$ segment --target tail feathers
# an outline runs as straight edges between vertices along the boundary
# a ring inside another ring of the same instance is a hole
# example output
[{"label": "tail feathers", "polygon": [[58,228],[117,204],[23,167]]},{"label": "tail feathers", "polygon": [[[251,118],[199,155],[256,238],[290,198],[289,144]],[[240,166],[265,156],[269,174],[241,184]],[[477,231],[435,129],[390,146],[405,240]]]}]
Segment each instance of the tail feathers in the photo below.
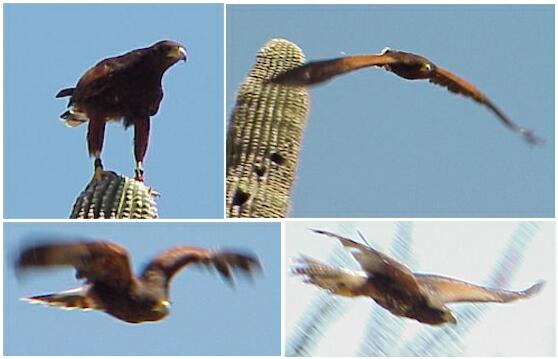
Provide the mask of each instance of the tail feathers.
[{"label": "tail feathers", "polygon": [[329,277],[334,278],[339,276],[342,272],[341,268],[331,266],[306,256],[302,256],[295,259],[293,264],[291,267],[291,271],[293,274],[314,277],[318,276],[323,277]]},{"label": "tail feathers", "polygon": [[367,278],[365,273],[352,271],[344,268],[331,266],[308,257],[304,257],[297,258],[291,267],[291,272],[296,275],[301,275],[305,283],[312,284],[329,291],[335,294],[347,296],[355,296],[359,295],[359,291],[366,282]]},{"label": "tail feathers", "polygon": [[60,117],[60,119],[64,122],[66,126],[71,128],[76,127],[88,121],[88,119],[84,114],[78,113],[73,113],[70,111],[65,111]]},{"label": "tail feathers", "polygon": [[74,92],[75,88],[66,88],[61,90],[57,93],[56,98],[66,97],[68,96],[72,96],[73,92]]},{"label": "tail feathers", "polygon": [[98,309],[92,299],[87,296],[83,288],[79,288],[72,290],[63,292],[34,296],[21,299],[30,303],[38,303],[50,306],[58,307],[62,309],[67,309],[69,310],[74,309],[89,310]]}]

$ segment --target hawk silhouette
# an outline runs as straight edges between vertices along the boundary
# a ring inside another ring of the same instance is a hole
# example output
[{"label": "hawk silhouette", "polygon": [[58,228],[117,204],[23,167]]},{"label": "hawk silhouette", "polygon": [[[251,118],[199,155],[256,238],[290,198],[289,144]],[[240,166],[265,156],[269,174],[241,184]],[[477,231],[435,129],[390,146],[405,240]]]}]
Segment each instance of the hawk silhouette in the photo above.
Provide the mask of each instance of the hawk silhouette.
[{"label": "hawk silhouette", "polygon": [[143,180],[143,160],[148,146],[150,126],[150,117],[157,113],[163,96],[163,92],[161,83],[163,75],[168,68],[180,60],[186,61],[187,57],[185,48],[177,42],[165,40],[146,48],[134,50],[122,55],[105,59],[95,65],[82,76],[75,87],[61,90],[55,97],[69,97],[68,110],[60,116],[70,128],[89,121],[87,136],[89,155],[95,158],[95,173],[98,178],[102,169],[101,153],[104,139],[106,122],[122,120],[125,128],[134,125],[134,151],[136,163],[135,172],[137,180]]},{"label": "hawk silhouette", "polygon": [[183,267],[189,265],[201,265],[215,268],[227,282],[234,285],[233,270],[249,275],[262,267],[256,256],[235,251],[215,250],[186,246],[180,246],[169,249],[157,255],[143,270],[140,276],[133,275],[126,249],[115,243],[107,241],[75,241],[66,243],[47,243],[26,248],[20,254],[16,262],[16,270],[32,268],[44,268],[56,266],[73,266],[76,271],[76,278],[86,280],[83,285],[76,289],[50,294],[33,296],[23,299],[32,302],[36,302],[68,309],[97,310],[102,311],[125,322],[138,323],[149,321],[159,321],[169,314],[170,307],[169,296],[171,278]]},{"label": "hawk silhouette", "polygon": [[319,230],[312,230],[316,233],[336,238],[348,250],[361,267],[361,271],[354,271],[346,268],[334,267],[304,256],[296,260],[292,268],[292,273],[302,276],[305,283],[310,283],[326,290],[333,294],[349,297],[364,296],[372,298],[375,302],[395,315],[414,319],[422,323],[437,325],[448,323],[457,323],[456,318],[446,304],[461,302],[489,302],[506,303],[533,296],[542,289],[544,282],[540,281],[524,291],[513,291],[483,287],[452,278],[437,275],[414,273],[407,267],[394,259],[371,248],[330,232]]},{"label": "hawk silhouette", "polygon": [[320,84],[340,75],[360,69],[370,67],[381,67],[403,78],[410,80],[420,80],[425,79],[432,83],[445,87],[452,92],[470,98],[491,110],[505,126],[518,134],[530,144],[541,144],[545,141],[536,136],[529,130],[519,126],[513,122],[480,91],[475,86],[449,71],[437,66],[425,57],[411,53],[385,48],[380,54],[348,56],[327,60],[311,62],[282,73],[268,81],[272,83],[289,86],[307,86]]}]

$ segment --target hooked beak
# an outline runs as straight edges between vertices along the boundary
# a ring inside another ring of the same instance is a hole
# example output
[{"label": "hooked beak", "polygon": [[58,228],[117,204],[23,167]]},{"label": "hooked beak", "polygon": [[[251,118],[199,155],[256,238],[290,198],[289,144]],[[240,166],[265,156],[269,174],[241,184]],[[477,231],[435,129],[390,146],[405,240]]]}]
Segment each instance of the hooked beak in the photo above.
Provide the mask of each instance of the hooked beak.
[{"label": "hooked beak", "polygon": [[171,305],[169,301],[165,300],[162,300],[158,302],[153,309],[154,311],[161,312],[168,312],[170,309]]},{"label": "hooked beak", "polygon": [[185,49],[186,48],[180,47],[179,48],[179,58],[185,62],[187,62],[187,53]]}]

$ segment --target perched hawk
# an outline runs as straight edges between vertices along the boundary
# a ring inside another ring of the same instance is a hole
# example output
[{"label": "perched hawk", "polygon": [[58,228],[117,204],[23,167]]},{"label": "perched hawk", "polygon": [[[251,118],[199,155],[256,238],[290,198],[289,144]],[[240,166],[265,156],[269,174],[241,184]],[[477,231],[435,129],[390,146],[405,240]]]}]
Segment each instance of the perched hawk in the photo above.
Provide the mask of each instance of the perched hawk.
[{"label": "perched hawk", "polygon": [[95,173],[102,169],[101,153],[103,144],[106,121],[123,120],[124,128],[134,125],[134,151],[136,163],[136,179],[143,180],[143,168],[142,164],[148,145],[150,125],[150,117],[156,114],[163,96],[163,92],[161,83],[163,75],[168,68],[180,60],[186,61],[187,57],[184,47],[177,42],[165,40],[148,47],[131,51],[123,55],[105,59],[100,62],[87,71],[80,79],[75,88],[67,88],[60,91],[55,97],[63,97],[70,96],[68,110],[61,117],[69,127],[74,127],[89,121],[87,137],[89,155],[95,157]]},{"label": "perched hawk", "polygon": [[347,297],[366,296],[371,298],[394,315],[411,318],[423,323],[434,325],[449,323],[456,323],[456,319],[446,304],[460,302],[492,302],[505,303],[532,296],[542,289],[544,282],[539,282],[524,291],[513,291],[498,289],[486,288],[455,279],[437,275],[414,273],[406,266],[370,247],[355,242],[351,240],[323,230],[313,230],[314,232],[335,238],[349,251],[361,267],[361,271],[354,271],[346,268],[334,267],[307,257],[298,258],[292,268],[292,272],[303,277],[305,282],[327,290],[331,293]]},{"label": "perched hawk", "polygon": [[76,270],[76,278],[85,280],[85,284],[78,288],[57,293],[29,297],[24,300],[65,308],[76,308],[86,310],[99,310],[126,322],[137,323],[148,321],[159,321],[169,314],[170,307],[169,296],[170,282],[174,275],[183,267],[190,264],[202,265],[215,268],[229,283],[234,284],[232,270],[238,270],[247,275],[251,275],[256,269],[262,269],[256,256],[232,251],[211,250],[195,247],[181,246],[170,249],[159,254],[144,268],[140,276],[133,275],[130,266],[128,254],[125,248],[115,243],[104,241],[93,241],[87,242],[77,241],[68,243],[56,244],[50,243],[31,247],[22,251],[16,263],[16,269],[20,270],[34,267],[41,268],[56,266],[73,266]]},{"label": "perched hawk", "polygon": [[285,72],[270,80],[273,83],[289,86],[303,86],[316,85],[329,80],[336,76],[366,67],[382,67],[386,70],[392,72],[401,77],[410,80],[419,80],[426,79],[430,82],[445,87],[450,91],[468,97],[490,109],[508,128],[517,133],[530,144],[542,144],[544,141],[536,136],[529,130],[515,124],[482,93],[470,83],[450,72],[437,66],[426,58],[415,54],[386,48],[379,54],[348,56],[327,60],[311,62]]}]

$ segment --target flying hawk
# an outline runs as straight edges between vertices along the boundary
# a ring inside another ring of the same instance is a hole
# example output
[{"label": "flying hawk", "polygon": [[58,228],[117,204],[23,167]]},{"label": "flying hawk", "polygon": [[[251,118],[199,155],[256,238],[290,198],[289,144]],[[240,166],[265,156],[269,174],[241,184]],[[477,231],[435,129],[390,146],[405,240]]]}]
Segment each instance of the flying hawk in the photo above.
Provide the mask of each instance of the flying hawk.
[{"label": "flying hawk", "polygon": [[150,125],[150,117],[157,113],[163,96],[163,92],[161,83],[163,75],[168,68],[180,60],[186,61],[187,57],[186,51],[183,46],[176,42],[165,40],[146,48],[134,50],[122,55],[105,59],[95,65],[82,76],[75,87],[61,90],[56,96],[56,98],[70,96],[68,110],[60,116],[69,127],[74,127],[89,121],[87,137],[89,155],[95,158],[95,172],[98,177],[102,167],[101,154],[103,143],[106,122],[122,120],[125,128],[133,125],[135,130],[134,139],[134,151],[136,163],[135,170],[136,180],[143,180],[143,161],[148,145]]},{"label": "flying hawk", "polygon": [[360,272],[344,268],[331,266],[308,257],[302,257],[297,259],[292,268],[292,273],[302,276],[305,283],[310,283],[326,290],[333,294],[349,297],[364,296],[372,298],[375,302],[395,315],[414,319],[420,322],[435,325],[450,323],[456,323],[456,319],[446,304],[461,302],[490,302],[505,303],[533,296],[542,289],[544,282],[539,282],[524,291],[513,291],[483,287],[452,278],[437,275],[414,273],[407,267],[394,259],[371,248],[333,233],[321,230],[312,230],[316,233],[336,238],[348,250],[361,267]]},{"label": "flying hawk", "polygon": [[186,246],[175,247],[158,254],[144,269],[140,276],[133,275],[126,249],[116,243],[105,241],[76,241],[67,243],[48,243],[27,248],[21,252],[16,263],[16,270],[57,266],[73,266],[76,271],[76,278],[86,280],[83,285],[75,289],[51,294],[32,296],[24,299],[31,302],[36,302],[64,308],[102,311],[125,322],[138,323],[149,321],[159,321],[169,314],[170,306],[169,298],[170,282],[174,275],[183,267],[192,264],[215,268],[230,284],[234,284],[233,269],[250,276],[256,270],[262,268],[256,256],[233,251],[215,250]]},{"label": "flying hawk", "polygon": [[327,81],[336,76],[356,70],[369,67],[381,67],[403,78],[410,80],[419,80],[426,79],[430,82],[447,88],[451,92],[470,98],[491,110],[505,126],[517,133],[530,144],[543,144],[543,140],[536,136],[529,130],[515,124],[481,92],[470,83],[456,75],[436,65],[424,57],[411,53],[385,48],[380,54],[348,56],[327,60],[310,62],[282,73],[269,81],[273,83],[289,86],[305,86],[316,85]]}]

